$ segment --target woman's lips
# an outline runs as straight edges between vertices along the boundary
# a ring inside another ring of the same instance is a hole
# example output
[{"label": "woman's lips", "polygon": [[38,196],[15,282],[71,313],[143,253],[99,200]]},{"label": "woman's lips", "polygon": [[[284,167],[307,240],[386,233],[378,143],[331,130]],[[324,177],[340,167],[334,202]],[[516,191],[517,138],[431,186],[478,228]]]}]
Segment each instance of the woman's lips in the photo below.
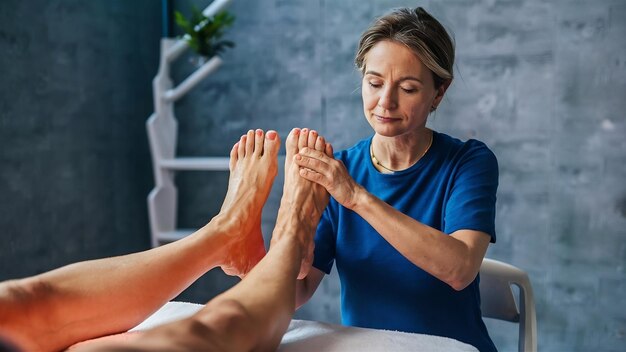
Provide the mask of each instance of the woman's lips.
[{"label": "woman's lips", "polygon": [[399,120],[398,118],[388,117],[381,116],[373,114],[375,115],[376,120],[382,123],[389,123],[394,122]]}]

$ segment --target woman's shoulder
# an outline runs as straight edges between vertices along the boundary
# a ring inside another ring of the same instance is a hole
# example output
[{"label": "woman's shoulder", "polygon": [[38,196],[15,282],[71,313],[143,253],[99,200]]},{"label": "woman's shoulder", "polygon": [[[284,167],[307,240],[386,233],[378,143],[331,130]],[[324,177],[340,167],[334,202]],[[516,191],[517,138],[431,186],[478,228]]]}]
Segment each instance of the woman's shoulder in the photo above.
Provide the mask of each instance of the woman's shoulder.
[{"label": "woman's shoulder", "polygon": [[435,137],[439,151],[445,154],[449,157],[457,157],[455,158],[463,157],[483,155],[483,156],[495,159],[495,155],[485,143],[476,139],[469,139],[465,141],[455,137],[453,137],[444,133],[434,131]]},{"label": "woman's shoulder", "polygon": [[357,142],[357,143],[352,146],[348,148],[334,153],[335,158],[345,163],[349,161],[358,159],[363,158],[363,155],[368,155],[369,151],[369,147],[371,142],[372,136],[371,136]]}]

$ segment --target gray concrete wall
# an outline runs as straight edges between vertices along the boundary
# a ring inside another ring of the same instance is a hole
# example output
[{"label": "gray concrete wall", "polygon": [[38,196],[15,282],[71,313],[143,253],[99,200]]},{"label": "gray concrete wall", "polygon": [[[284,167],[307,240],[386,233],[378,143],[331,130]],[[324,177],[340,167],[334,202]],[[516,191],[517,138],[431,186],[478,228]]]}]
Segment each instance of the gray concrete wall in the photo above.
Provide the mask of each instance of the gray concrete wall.
[{"label": "gray concrete wall", "polygon": [[151,0],[143,1],[106,0],[92,1],[2,0],[0,6],[0,280],[36,274],[74,261],[121,254],[147,248],[149,244],[146,197],[153,183],[145,126],[145,121],[153,109],[150,84],[157,68],[160,32],[160,3]]},{"label": "gray concrete wall", "polygon": [[[419,2],[452,30],[457,40],[457,78],[430,126],[461,138],[477,138],[487,142],[499,158],[501,172],[497,220],[498,242],[491,247],[487,256],[517,265],[529,273],[535,289],[540,351],[621,351],[626,333],[626,310],[620,302],[625,290],[626,232],[626,86],[626,3],[616,0],[581,1],[495,0],[483,1],[435,0]],[[5,1],[0,2],[0,196],[0,280],[33,274],[76,260],[130,252],[149,246],[145,198],[153,184],[144,123],[152,110],[150,80],[156,73],[160,22],[158,1]],[[234,0],[231,10],[238,17],[229,36],[238,46],[224,55],[225,64],[176,106],[180,125],[179,154],[184,155],[226,155],[233,142],[249,128],[276,129],[284,137],[293,126],[315,127],[340,149],[371,133],[362,116],[358,74],[351,63],[358,37],[372,19],[394,6],[418,6],[414,1],[349,0]],[[179,225],[200,226],[218,211],[226,186],[226,173],[185,172],[176,179],[180,189]],[[325,280],[311,302],[298,312],[296,317],[339,322],[339,289],[335,273]],[[237,281],[213,270],[179,298],[202,303]],[[497,345],[503,351],[516,350],[516,326],[507,323],[487,322]],[[264,213],[264,231],[269,238],[280,196],[280,174]],[[179,80],[193,70],[183,58],[175,70]],[[186,11],[192,2],[179,0],[174,7]],[[196,0],[198,8],[209,2]]]}]

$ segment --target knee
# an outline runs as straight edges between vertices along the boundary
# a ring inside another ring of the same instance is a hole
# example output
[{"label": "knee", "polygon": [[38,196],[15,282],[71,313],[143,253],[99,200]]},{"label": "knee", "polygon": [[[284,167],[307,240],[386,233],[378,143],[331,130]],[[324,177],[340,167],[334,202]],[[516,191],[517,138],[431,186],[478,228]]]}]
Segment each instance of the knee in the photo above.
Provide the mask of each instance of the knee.
[{"label": "knee", "polygon": [[196,332],[206,329],[208,333],[204,335],[215,348],[211,349],[218,350],[227,350],[237,351],[250,350],[256,343],[258,339],[257,331],[255,331],[251,316],[244,306],[236,301],[228,299],[211,301],[207,306],[204,311],[194,317],[194,323],[191,324]]},{"label": "knee", "polygon": [[234,300],[226,299],[212,302],[209,313],[203,321],[206,324],[213,330],[219,333],[230,333],[244,329],[249,326],[252,318],[244,306],[239,302]]},{"label": "knee", "polygon": [[[51,302],[54,302],[53,297],[53,290],[50,285],[37,278],[29,278],[27,279],[12,280],[4,282],[0,285],[0,303],[3,307],[3,311],[8,312],[16,311],[21,318],[37,316],[31,313],[34,307],[41,311],[42,307],[49,311]],[[42,313],[36,311],[33,313]]]}]

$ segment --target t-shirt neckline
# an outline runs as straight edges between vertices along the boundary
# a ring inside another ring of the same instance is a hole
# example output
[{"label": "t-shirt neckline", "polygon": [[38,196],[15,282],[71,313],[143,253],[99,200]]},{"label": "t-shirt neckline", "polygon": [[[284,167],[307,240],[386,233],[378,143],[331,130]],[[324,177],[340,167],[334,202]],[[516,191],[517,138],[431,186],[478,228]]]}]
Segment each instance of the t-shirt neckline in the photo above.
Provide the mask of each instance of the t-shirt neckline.
[{"label": "t-shirt neckline", "polygon": [[367,141],[367,145],[364,151],[366,154],[366,158],[368,161],[368,170],[375,175],[382,177],[394,177],[403,176],[414,172],[420,169],[431,159],[435,149],[437,142],[438,137],[438,133],[433,130],[432,142],[429,148],[425,154],[414,164],[408,168],[403,170],[396,171],[392,173],[385,173],[381,172],[375,167],[370,155],[370,150],[374,135],[371,136]]}]

